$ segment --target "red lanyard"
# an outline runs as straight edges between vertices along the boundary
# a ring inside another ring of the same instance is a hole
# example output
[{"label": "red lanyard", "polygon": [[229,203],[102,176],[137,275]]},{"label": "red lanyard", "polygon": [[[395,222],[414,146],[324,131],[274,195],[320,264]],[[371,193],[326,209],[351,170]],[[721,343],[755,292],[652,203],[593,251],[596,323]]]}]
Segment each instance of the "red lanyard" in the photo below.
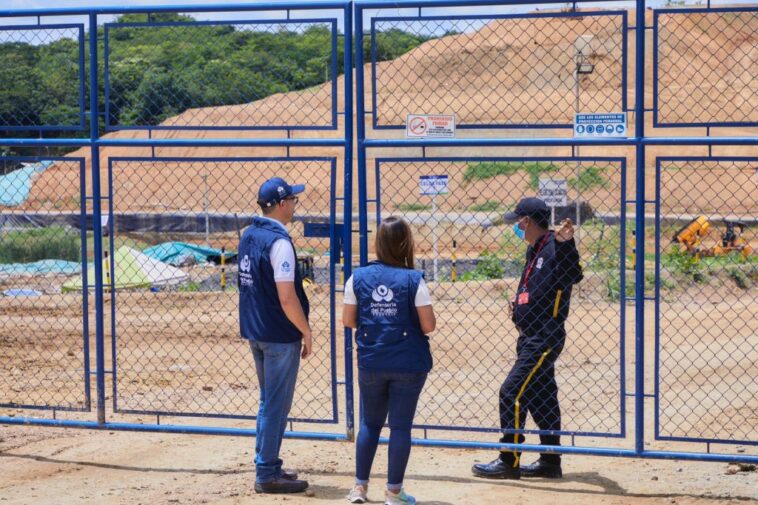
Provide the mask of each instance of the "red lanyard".
[{"label": "red lanyard", "polygon": [[539,246],[539,248],[535,250],[534,256],[532,260],[528,266],[520,289],[526,289],[527,283],[530,275],[538,258],[538,256],[545,244],[549,236],[549,232],[545,234],[545,235]]}]

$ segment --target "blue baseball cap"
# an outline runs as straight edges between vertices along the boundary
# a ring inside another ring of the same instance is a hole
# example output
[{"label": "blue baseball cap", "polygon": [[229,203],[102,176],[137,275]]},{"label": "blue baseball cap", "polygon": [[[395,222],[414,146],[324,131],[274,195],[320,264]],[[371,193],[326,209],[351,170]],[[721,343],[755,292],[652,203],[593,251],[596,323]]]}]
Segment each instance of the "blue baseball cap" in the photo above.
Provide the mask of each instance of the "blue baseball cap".
[{"label": "blue baseball cap", "polygon": [[550,220],[550,210],[544,201],[535,197],[528,197],[520,200],[513,211],[509,212],[504,215],[504,220],[511,222],[515,221],[522,217],[528,217],[532,219],[542,226],[547,227]]},{"label": "blue baseball cap", "polygon": [[306,185],[290,185],[283,179],[279,177],[275,177],[264,182],[259,189],[258,200],[258,204],[262,207],[270,207],[291,196],[304,192]]}]

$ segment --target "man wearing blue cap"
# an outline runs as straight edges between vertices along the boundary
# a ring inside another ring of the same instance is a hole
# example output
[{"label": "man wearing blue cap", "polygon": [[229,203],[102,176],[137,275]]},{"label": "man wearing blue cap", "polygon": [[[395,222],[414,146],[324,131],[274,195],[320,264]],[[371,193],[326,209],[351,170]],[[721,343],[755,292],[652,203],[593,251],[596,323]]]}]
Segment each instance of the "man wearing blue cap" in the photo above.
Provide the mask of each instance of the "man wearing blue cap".
[{"label": "man wearing blue cap", "polygon": [[249,341],[255,363],[260,389],[260,398],[256,429],[256,474],[255,491],[259,493],[292,493],[304,491],[308,486],[307,481],[297,479],[297,472],[283,469],[279,454],[288,416],[291,408],[300,359],[308,357],[312,350],[312,333],[308,322],[309,304],[297,266],[295,249],[286,227],[292,220],[298,200],[298,194],[304,191],[304,185],[290,185],[279,177],[268,180],[260,187],[258,201],[263,215],[255,218],[242,236],[239,246],[239,303],[241,336]]},{"label": "man wearing blue cap", "polygon": [[[541,431],[540,440],[542,445],[560,445],[561,415],[558,400],[558,390],[554,374],[554,364],[563,349],[566,335],[564,324],[568,314],[572,286],[582,280],[583,276],[577,249],[573,239],[574,229],[570,219],[563,220],[556,232],[549,231],[550,211],[544,202],[537,198],[523,198],[513,211],[505,215],[505,220],[514,222],[513,231],[519,238],[528,242],[525,267],[520,279],[516,293],[510,304],[510,316],[518,331],[516,362],[500,388],[499,401],[502,436],[499,442],[518,444],[523,442],[523,430],[528,411]],[[503,450],[497,459],[490,463],[473,465],[472,471],[476,476],[497,479],[518,479],[522,476],[529,477],[560,478],[562,474],[560,454],[545,453],[533,464],[520,466],[520,451]]]}]

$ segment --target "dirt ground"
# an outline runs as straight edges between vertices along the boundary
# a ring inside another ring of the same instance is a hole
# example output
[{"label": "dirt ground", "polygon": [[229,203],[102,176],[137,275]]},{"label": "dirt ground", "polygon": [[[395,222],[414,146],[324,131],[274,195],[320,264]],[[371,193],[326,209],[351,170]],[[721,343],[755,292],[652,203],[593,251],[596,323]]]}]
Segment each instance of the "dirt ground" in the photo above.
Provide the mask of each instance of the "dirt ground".
[{"label": "dirt ground", "polygon": [[[351,481],[354,445],[343,442],[289,440],[284,443],[284,460],[312,481],[314,496],[262,497],[253,493],[252,438],[118,433],[3,426],[0,432],[0,503],[312,503],[340,503]],[[143,413],[112,413],[110,377],[106,387],[109,420],[154,423],[157,419],[143,411],[162,410],[253,415],[258,403],[251,358],[236,335],[236,293],[165,293],[125,292],[116,294],[116,357],[119,408]],[[580,456],[566,457],[566,478],[562,481],[489,482],[470,477],[470,464],[492,458],[490,452],[415,447],[406,485],[426,504],[533,503],[720,503],[725,500],[758,501],[758,472],[727,473],[726,464],[661,461],[638,461]],[[699,317],[697,327],[686,332],[671,330],[681,319],[662,319],[662,349],[666,358],[661,392],[663,435],[693,434],[754,441],[758,427],[755,385],[756,367],[756,297],[739,311],[718,292],[718,304],[703,298],[698,306],[685,300],[664,305],[664,313],[687,321]],[[440,326],[431,339],[436,365],[422,397],[416,421],[457,426],[493,427],[496,422],[495,393],[513,358],[514,336],[505,328],[496,340],[507,280],[431,286],[439,311]],[[4,322],[0,325],[3,401],[30,399],[63,404],[82,398],[81,364],[80,295],[51,295],[57,303],[0,298]],[[620,344],[619,339],[619,305],[596,298],[590,282],[584,294],[578,292],[569,330],[572,339],[559,361],[558,371],[565,429],[613,434],[619,431]],[[303,365],[292,416],[329,419],[332,402],[327,290],[322,286],[313,286],[314,328],[323,338],[315,356]],[[576,446],[633,447],[633,400],[626,402],[626,438],[576,438]],[[646,428],[649,449],[704,451],[705,445],[652,441],[654,404],[647,403]],[[220,420],[161,416],[161,424],[254,427],[254,420]],[[295,423],[294,430],[342,432],[344,424],[344,387],[336,387],[340,422],[335,425]],[[653,391],[653,317],[647,314],[646,390]],[[496,434],[430,431],[430,437],[494,442]],[[376,466],[377,485],[369,495],[376,501],[386,469],[386,448],[381,448]],[[633,391],[633,338],[626,341],[627,391]],[[337,381],[344,379],[342,338],[339,333],[335,352]],[[51,417],[49,412],[0,408],[0,415]],[[713,452],[755,454],[754,446],[712,446]],[[92,419],[92,413],[57,412],[60,419]],[[112,369],[110,339],[106,340],[106,369]],[[43,331],[53,337],[42,342],[37,336]],[[731,321],[732,331],[724,331],[724,321]],[[710,307],[709,317],[702,318],[703,307]],[[735,348],[744,352],[733,362]]]},{"label": "dirt ground", "polygon": [[[258,495],[253,492],[254,469],[250,463],[254,440],[246,438],[124,433],[0,426],[0,504],[211,504],[215,505],[284,503],[293,505],[347,503],[343,498],[352,482],[354,445],[342,442],[286,440],[283,445],[283,458],[289,466],[296,467],[311,484],[312,496],[299,495],[283,496]],[[405,485],[424,505],[511,504],[679,504],[755,503],[758,499],[758,471],[727,474],[728,465],[720,463],[649,461],[593,457],[566,457],[564,461],[565,475],[561,481],[539,479],[515,481],[488,481],[472,477],[469,468],[473,462],[487,461],[494,456],[490,452],[415,447],[412,452]],[[386,470],[386,446],[380,446],[368,495],[372,503],[380,503]]]}]

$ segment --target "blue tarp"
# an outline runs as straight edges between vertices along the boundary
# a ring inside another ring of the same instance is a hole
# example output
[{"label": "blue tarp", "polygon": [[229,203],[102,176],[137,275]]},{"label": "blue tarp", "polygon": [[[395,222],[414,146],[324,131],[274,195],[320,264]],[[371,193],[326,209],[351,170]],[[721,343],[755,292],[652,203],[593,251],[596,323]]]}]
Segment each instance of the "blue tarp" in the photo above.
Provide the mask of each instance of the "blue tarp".
[{"label": "blue tarp", "polygon": [[5,175],[0,176],[0,205],[7,206],[17,206],[23,204],[27,199],[31,190],[34,176],[42,173],[53,164],[53,161],[41,161],[41,162],[26,166]]},{"label": "blue tarp", "polygon": [[[160,261],[166,263],[176,266],[186,263],[187,257],[193,257],[195,262],[200,263],[210,261],[219,262],[221,255],[221,250],[189,243],[177,242],[166,242],[148,248],[143,250],[144,254]],[[223,255],[228,259],[233,258],[237,253],[228,251]]]},{"label": "blue tarp", "polygon": [[71,275],[80,273],[82,269],[81,263],[48,259],[30,263],[0,264],[0,275],[31,275],[60,274]]}]

